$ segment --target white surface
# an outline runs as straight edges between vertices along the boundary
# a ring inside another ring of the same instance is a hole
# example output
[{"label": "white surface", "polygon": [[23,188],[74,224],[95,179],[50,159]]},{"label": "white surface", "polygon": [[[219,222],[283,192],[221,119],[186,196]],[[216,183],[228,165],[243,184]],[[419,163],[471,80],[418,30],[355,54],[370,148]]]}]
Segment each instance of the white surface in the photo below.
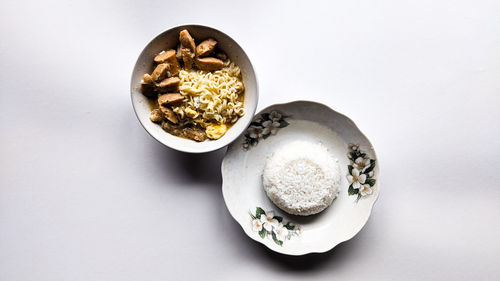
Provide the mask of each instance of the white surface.
[{"label": "white surface", "polygon": [[[500,1],[458,1],[381,1],[305,2],[301,5],[274,1],[220,2],[208,5],[187,1],[101,1],[95,3],[66,1],[2,1],[0,11],[0,168],[0,280],[235,280],[304,280],[493,280],[500,276],[500,225],[497,220],[500,214]],[[375,145],[380,163],[382,192],[366,227],[352,240],[323,255],[291,258],[274,254],[246,236],[223,205],[219,167],[224,151],[203,155],[184,155],[161,146],[142,129],[132,110],[128,86],[133,64],[145,44],[155,35],[175,24],[200,22],[224,30],[242,45],[254,64],[261,85],[259,109],[273,103],[304,98],[321,101],[350,116]]]}]

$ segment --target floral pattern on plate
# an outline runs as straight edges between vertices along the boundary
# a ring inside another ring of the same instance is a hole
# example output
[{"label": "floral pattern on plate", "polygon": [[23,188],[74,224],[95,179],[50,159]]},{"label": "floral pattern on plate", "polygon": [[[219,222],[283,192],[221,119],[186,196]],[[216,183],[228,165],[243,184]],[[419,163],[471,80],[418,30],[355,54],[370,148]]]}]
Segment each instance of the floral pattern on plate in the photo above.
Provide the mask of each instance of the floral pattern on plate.
[{"label": "floral pattern on plate", "polygon": [[350,144],[349,149],[347,156],[350,160],[350,165],[348,165],[348,172],[347,179],[349,183],[348,194],[351,195],[357,195],[356,203],[361,198],[373,194],[373,187],[377,181],[374,177],[374,170],[376,163],[376,159],[370,159],[367,154],[360,150],[358,145]]},{"label": "floral pattern on plate", "polygon": [[267,213],[261,208],[257,206],[255,214],[249,213],[252,220],[252,230],[258,233],[261,238],[270,237],[277,245],[282,246],[285,240],[290,240],[292,236],[297,236],[301,234],[302,230],[300,226],[292,224],[288,221],[285,225],[281,216],[276,216],[273,211],[267,211]]},{"label": "floral pattern on plate", "polygon": [[248,150],[251,146],[255,146],[259,141],[277,133],[278,129],[283,128],[290,124],[284,119],[289,117],[282,114],[277,111],[272,111],[268,113],[264,113],[257,117],[252,121],[245,134],[245,139],[243,145],[243,149]]}]

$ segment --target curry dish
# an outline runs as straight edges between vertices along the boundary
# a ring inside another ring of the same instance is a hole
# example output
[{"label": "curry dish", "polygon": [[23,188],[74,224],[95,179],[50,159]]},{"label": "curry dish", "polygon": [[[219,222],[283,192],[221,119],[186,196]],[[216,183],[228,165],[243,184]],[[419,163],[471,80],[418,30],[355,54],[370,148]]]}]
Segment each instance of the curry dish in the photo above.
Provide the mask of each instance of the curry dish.
[{"label": "curry dish", "polygon": [[223,51],[218,48],[216,39],[208,38],[197,45],[187,30],[182,30],[179,35],[179,42],[176,50],[164,50],[154,57],[155,68],[151,74],[144,74],[141,84],[141,92],[149,98],[152,109],[150,117],[151,121],[160,125],[167,133],[200,142],[209,139],[215,140],[221,138],[234,123],[245,114],[244,105],[244,86],[242,81],[240,68],[232,62]]}]

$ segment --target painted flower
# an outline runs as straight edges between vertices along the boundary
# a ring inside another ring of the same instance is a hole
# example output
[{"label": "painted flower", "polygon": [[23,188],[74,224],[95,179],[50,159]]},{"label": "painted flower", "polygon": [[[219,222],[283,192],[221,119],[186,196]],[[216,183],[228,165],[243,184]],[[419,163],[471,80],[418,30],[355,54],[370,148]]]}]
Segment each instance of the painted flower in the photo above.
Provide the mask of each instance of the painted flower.
[{"label": "painted flower", "polygon": [[282,117],[283,116],[276,111],[272,111],[269,115],[269,119],[275,122],[281,121],[280,120]]},{"label": "painted flower", "polygon": [[262,132],[263,135],[268,135],[269,133],[273,135],[275,135],[278,129],[279,129],[280,123],[276,121],[267,120],[262,123],[262,125],[264,128]]},{"label": "painted flower", "polygon": [[258,139],[262,137],[263,135],[263,131],[262,127],[258,126],[251,126],[247,129],[247,133],[248,133],[250,138]]},{"label": "painted flower", "polygon": [[260,216],[260,220],[262,223],[264,228],[268,231],[272,231],[273,227],[277,227],[279,223],[278,220],[274,219],[274,213],[271,211],[270,211],[266,213],[268,214],[263,214]]},{"label": "painted flower", "polygon": [[351,183],[354,189],[358,189],[362,186],[361,185],[365,183],[367,176],[366,178],[366,174],[360,174],[359,170],[355,168],[353,168],[350,175],[347,176],[347,179],[350,185]]},{"label": "painted flower", "polygon": [[265,211],[260,207],[256,207],[255,213],[249,212],[251,219],[251,226],[253,231],[258,233],[258,235],[262,238],[268,237],[270,239],[279,246],[283,246],[283,244],[286,240],[290,240],[292,236],[298,236],[302,233],[302,228],[289,222],[285,223],[283,222],[283,218],[279,216],[275,216],[273,211]]},{"label": "painted flower", "polygon": [[349,173],[346,176],[349,183],[348,195],[356,195],[357,197],[356,202],[358,202],[361,198],[373,194],[373,187],[376,182],[375,176],[374,169],[376,165],[376,160],[371,158],[367,157],[366,153],[361,151],[358,145],[353,144],[349,144],[349,151],[347,154],[350,163],[348,166]]},{"label": "painted flower", "polygon": [[263,223],[258,219],[254,219],[252,222],[252,230],[256,232],[260,232],[261,231],[263,227]]},{"label": "painted flower", "polygon": [[255,117],[248,128],[245,134],[245,143],[241,144],[244,150],[248,150],[252,146],[258,145],[259,141],[277,133],[278,129],[286,127],[290,124],[284,119],[289,117],[288,116],[284,116],[276,111],[272,111],[269,113],[264,113],[260,115]]},{"label": "painted flower", "polygon": [[301,234],[303,230],[301,226],[299,225],[300,226],[296,226],[295,228],[295,232],[298,236],[299,235]]},{"label": "painted flower", "polygon": [[256,117],[253,121],[253,122],[258,123],[262,123],[263,120],[262,117],[258,116],[260,117]]},{"label": "painted flower", "polygon": [[359,190],[360,195],[361,193],[361,196],[366,196],[372,194],[373,191],[370,185],[368,184],[364,184],[364,186],[363,184]]},{"label": "painted flower", "polygon": [[282,223],[279,223],[275,229],[274,228],[274,232],[276,236],[276,238],[280,241],[284,241],[288,236],[288,229],[285,227],[284,227]]},{"label": "painted flower", "polygon": [[368,158],[358,157],[354,162],[354,168],[358,169],[359,171],[363,172],[368,168],[370,167],[370,159]]}]

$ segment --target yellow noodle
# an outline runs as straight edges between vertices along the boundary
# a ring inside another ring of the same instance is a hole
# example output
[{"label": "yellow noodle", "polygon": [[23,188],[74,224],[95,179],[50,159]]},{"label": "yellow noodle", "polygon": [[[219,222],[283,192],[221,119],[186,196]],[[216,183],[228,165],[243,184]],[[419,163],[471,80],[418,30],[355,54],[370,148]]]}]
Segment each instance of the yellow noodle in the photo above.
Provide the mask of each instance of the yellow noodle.
[{"label": "yellow noodle", "polygon": [[[180,82],[179,90],[181,94],[187,97],[186,101],[176,106],[173,106],[173,111],[177,113],[182,118],[189,118],[203,126],[210,124],[231,124],[236,122],[239,118],[245,114],[244,104],[240,99],[244,92],[244,86],[242,82],[240,68],[228,60],[223,69],[212,72],[208,72],[199,70],[181,70],[179,74]],[[195,110],[197,114],[193,115],[191,110]],[[190,114],[185,113],[187,108]]]}]

